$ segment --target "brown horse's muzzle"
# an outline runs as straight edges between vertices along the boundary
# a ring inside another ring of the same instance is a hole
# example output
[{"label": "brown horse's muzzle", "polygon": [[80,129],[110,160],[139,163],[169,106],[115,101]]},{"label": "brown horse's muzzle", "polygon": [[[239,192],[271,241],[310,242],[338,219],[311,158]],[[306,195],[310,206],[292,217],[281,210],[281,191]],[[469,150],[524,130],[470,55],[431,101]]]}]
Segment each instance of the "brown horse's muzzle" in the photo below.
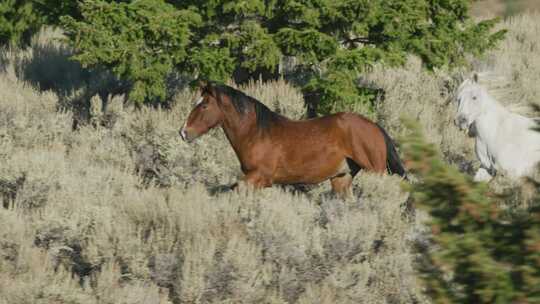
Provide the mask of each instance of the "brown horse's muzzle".
[{"label": "brown horse's muzzle", "polygon": [[179,133],[181,137],[184,141],[189,143],[190,142],[197,137],[197,136],[193,134],[190,130],[184,127],[179,132]]}]

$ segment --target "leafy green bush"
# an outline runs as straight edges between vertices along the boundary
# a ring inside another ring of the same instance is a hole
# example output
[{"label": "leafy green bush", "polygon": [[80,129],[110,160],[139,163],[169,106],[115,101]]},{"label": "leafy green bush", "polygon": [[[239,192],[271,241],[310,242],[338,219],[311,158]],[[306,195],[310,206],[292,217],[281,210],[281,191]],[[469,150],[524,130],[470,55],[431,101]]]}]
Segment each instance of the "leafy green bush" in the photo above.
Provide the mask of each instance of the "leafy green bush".
[{"label": "leafy green bush", "polygon": [[420,182],[407,187],[411,192],[417,207],[427,211],[431,217],[428,223],[432,232],[432,244],[424,247],[425,258],[420,265],[419,269],[426,288],[426,293],[433,299],[434,303],[538,303],[540,299],[540,205],[538,200],[528,212],[508,211],[500,207],[501,198],[489,194],[486,184],[473,182],[471,177],[444,163],[433,145],[427,144],[418,128],[414,124],[408,123],[413,131],[404,145],[405,151],[409,159],[408,168],[420,177]]},{"label": "leafy green bush", "polygon": [[[67,15],[72,16],[76,18],[80,18],[81,14],[78,3],[77,1],[63,0],[32,0],[36,9],[45,19],[47,24],[56,26],[60,24],[60,17]],[[112,0],[111,2],[122,2],[122,0],[116,1]]]},{"label": "leafy green bush", "polygon": [[187,49],[192,33],[192,28],[201,23],[200,16],[190,11],[184,10],[177,10],[173,6],[162,1],[148,0],[143,0],[130,3],[109,3],[102,1],[85,1],[81,9],[83,21],[78,21],[70,16],[62,17],[63,24],[72,44],[80,53],[74,57],[85,66],[94,66],[103,65],[111,69],[119,78],[126,79],[132,82],[130,97],[133,101],[141,102],[146,99],[153,100],[165,100],[166,78],[172,71],[174,67],[188,59]]},{"label": "leafy green bush", "polygon": [[299,68],[308,73],[304,92],[321,95],[319,112],[327,112],[347,108],[352,104],[363,103],[369,108],[373,98],[372,94],[358,87],[355,81],[358,75],[377,62],[392,65],[404,64],[407,54],[418,54],[429,68],[461,64],[466,53],[480,54],[501,38],[504,32],[491,33],[495,20],[484,21],[476,24],[468,18],[468,0],[423,0],[359,1],[341,0],[299,1],[281,0],[271,1],[251,0],[237,1],[219,0],[205,1],[193,0],[183,1],[146,0],[124,3],[107,2],[100,0],[91,0],[81,3],[82,18],[65,17],[63,23],[72,44],[80,52],[76,59],[87,66],[104,65],[112,69],[118,76],[133,81],[132,99],[137,101],[163,99],[165,95],[165,76],[175,68],[192,76],[220,80],[230,78],[235,70],[242,68],[253,73],[261,71],[276,71],[285,57],[296,57]]},{"label": "leafy green bush", "polygon": [[32,35],[39,30],[44,20],[41,15],[36,12],[34,5],[32,1],[16,0],[3,0],[0,4],[0,45],[4,45],[8,44],[15,45],[25,45],[29,43]]}]

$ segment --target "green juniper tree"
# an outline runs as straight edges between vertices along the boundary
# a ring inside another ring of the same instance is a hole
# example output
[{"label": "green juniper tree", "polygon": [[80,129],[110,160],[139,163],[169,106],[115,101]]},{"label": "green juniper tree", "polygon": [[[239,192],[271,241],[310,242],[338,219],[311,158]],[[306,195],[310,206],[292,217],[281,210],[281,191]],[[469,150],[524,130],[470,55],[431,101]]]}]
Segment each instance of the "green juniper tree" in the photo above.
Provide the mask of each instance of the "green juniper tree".
[{"label": "green juniper tree", "polygon": [[427,293],[435,303],[540,303],[540,196],[532,205],[531,210],[510,212],[501,208],[501,198],[489,194],[486,184],[473,182],[471,177],[463,174],[443,161],[435,147],[425,141],[418,127],[410,123],[406,123],[413,132],[404,141],[403,149],[408,159],[408,168],[419,177],[420,182],[405,186],[410,191],[416,206],[430,214],[429,226],[432,232],[431,243],[424,251],[424,259],[419,268]]},{"label": "green juniper tree", "polygon": [[97,0],[84,0],[75,14],[63,18],[62,24],[78,54],[75,59],[88,66],[105,65],[121,77],[133,82],[132,99],[136,101],[164,99],[164,77],[175,70],[194,76],[218,80],[230,78],[239,68],[255,74],[264,71],[277,72],[281,61],[287,56],[295,58],[306,79],[301,85],[306,95],[313,94],[319,97],[319,113],[341,110],[351,104],[369,103],[374,93],[355,84],[358,75],[374,64],[398,65],[404,63],[408,54],[417,54],[429,68],[461,64],[466,53],[480,54],[502,37],[503,32],[491,33],[495,20],[474,23],[468,16],[469,0],[168,0],[143,0],[120,2]]},{"label": "green juniper tree", "polygon": [[71,42],[79,52],[73,57],[87,67],[104,66],[110,69],[117,77],[133,82],[129,97],[136,102],[142,102],[146,100],[164,100],[166,88],[166,77],[176,67],[190,60],[191,39],[193,35],[193,29],[201,25],[201,17],[192,11],[179,9],[163,1],[146,0],[129,3],[109,3],[102,1],[85,1],[80,10],[82,17],[79,22],[71,16],[64,17],[63,25],[69,36]]},{"label": "green juniper tree", "polygon": [[30,41],[30,39],[35,32],[37,32],[44,22],[43,16],[37,11],[35,5],[32,1],[16,0],[2,0],[0,3],[0,45],[27,45]]}]

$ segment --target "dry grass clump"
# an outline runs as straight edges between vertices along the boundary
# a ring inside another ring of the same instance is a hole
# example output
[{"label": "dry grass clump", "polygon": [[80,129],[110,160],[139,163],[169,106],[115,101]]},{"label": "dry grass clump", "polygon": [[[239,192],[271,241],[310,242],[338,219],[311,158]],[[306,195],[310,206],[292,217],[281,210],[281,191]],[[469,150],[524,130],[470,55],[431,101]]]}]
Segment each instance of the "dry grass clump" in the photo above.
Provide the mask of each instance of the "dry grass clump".
[{"label": "dry grass clump", "polygon": [[473,16],[481,18],[492,18],[498,16],[509,16],[514,15],[520,13],[527,13],[536,12],[540,11],[540,3],[536,0],[479,0],[474,2],[471,8],[471,12]]},{"label": "dry grass clump", "polygon": [[429,140],[441,148],[447,160],[461,166],[463,170],[470,170],[470,161],[473,157],[473,146],[464,133],[454,126],[453,120],[455,116],[456,108],[454,100],[454,93],[460,81],[458,75],[454,76],[443,72],[431,72],[423,69],[420,60],[416,58],[410,58],[403,68],[386,69],[376,66],[373,71],[364,77],[364,81],[384,90],[385,94],[377,104],[378,121],[385,127],[394,138],[403,137],[407,132],[400,122],[403,117],[413,118],[419,122]]},{"label": "dry grass clump", "polygon": [[259,81],[251,82],[241,87],[241,90],[247,94],[263,102],[273,110],[292,119],[300,119],[305,115],[306,110],[301,92],[293,87],[287,84],[287,82],[282,79],[279,80],[266,85]]},{"label": "dry grass clump", "polygon": [[540,51],[540,23],[537,21],[540,17],[540,13],[533,13],[535,14],[520,15],[510,18],[500,26],[509,29],[506,39],[501,43],[497,49],[489,53],[486,59],[479,63],[477,69],[487,72],[487,78],[484,82],[492,91],[500,102],[506,105],[516,105],[526,106],[531,103],[540,103],[540,58],[538,54]]}]

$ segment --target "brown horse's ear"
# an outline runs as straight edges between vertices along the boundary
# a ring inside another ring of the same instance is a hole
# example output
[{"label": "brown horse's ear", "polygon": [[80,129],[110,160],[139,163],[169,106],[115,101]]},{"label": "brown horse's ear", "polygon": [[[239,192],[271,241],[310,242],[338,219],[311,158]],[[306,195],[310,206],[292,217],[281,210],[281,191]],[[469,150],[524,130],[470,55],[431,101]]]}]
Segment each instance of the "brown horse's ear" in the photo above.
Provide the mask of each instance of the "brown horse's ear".
[{"label": "brown horse's ear", "polygon": [[214,97],[217,97],[216,90],[213,83],[209,81],[205,81],[205,85],[203,86],[201,86],[201,91],[202,93],[206,93]]},{"label": "brown horse's ear", "polygon": [[205,80],[197,80],[196,83],[195,88],[199,88],[198,89],[201,95],[203,95],[208,92],[207,91],[208,82]]}]

